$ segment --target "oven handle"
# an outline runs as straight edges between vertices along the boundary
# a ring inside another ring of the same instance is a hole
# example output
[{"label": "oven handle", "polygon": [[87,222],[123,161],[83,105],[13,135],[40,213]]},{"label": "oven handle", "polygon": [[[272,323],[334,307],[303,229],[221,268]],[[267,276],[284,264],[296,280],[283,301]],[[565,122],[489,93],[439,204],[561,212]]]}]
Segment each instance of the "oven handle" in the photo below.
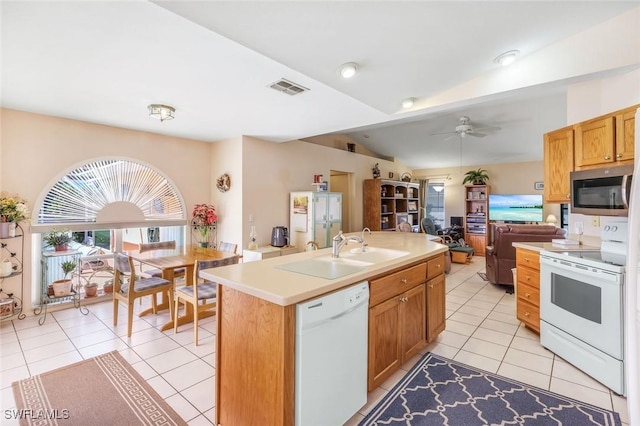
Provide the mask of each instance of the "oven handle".
[{"label": "oven handle", "polygon": [[630,175],[623,175],[622,180],[622,185],[621,183],[622,189],[622,201],[624,208],[628,210],[629,208],[629,202],[628,204],[631,187],[630,186],[631,180]]}]

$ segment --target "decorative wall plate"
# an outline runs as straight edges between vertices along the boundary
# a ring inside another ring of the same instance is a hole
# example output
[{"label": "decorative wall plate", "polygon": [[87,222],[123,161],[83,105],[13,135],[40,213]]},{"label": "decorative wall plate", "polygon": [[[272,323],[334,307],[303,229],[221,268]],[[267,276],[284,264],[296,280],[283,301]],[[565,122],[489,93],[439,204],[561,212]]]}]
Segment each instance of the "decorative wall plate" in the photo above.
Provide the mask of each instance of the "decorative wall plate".
[{"label": "decorative wall plate", "polygon": [[231,186],[230,180],[230,176],[226,173],[217,178],[216,185],[219,190],[224,193],[230,189],[230,184]]}]

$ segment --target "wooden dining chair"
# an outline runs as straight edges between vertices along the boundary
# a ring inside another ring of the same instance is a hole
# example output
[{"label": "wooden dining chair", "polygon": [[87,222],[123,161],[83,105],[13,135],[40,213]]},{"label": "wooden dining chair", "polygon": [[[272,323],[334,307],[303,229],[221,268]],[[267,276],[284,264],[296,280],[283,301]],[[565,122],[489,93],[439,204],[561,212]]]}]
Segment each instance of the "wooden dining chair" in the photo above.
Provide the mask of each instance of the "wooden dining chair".
[{"label": "wooden dining chair", "polygon": [[[173,283],[167,280],[158,277],[138,278],[135,273],[135,269],[133,259],[129,256],[119,253],[114,253],[114,280],[113,303],[114,326],[117,326],[119,301],[125,303],[128,309],[128,321],[127,336],[131,337],[132,332],[133,314],[133,304],[135,299],[150,295],[155,302],[155,295],[164,292],[168,296],[170,313],[172,308],[172,299]],[[153,303],[153,313],[156,314],[155,303]]]},{"label": "wooden dining chair", "polygon": [[198,346],[198,319],[201,313],[208,311],[212,311],[216,308],[217,294],[217,283],[212,281],[204,280],[200,277],[200,271],[206,269],[234,264],[238,264],[239,256],[235,256],[222,259],[196,260],[194,267],[193,285],[189,285],[177,288],[175,292],[174,334],[178,331],[178,315],[179,305],[181,301],[185,304],[185,311],[187,308],[187,304],[191,304],[193,308],[194,346]]},{"label": "wooden dining chair", "polygon": [[[140,253],[156,250],[161,250],[176,249],[176,241],[174,240],[172,241],[167,241],[147,243],[140,243],[138,249]],[[153,269],[143,270],[141,269],[140,271],[143,276],[152,277],[162,277],[163,275],[161,269]],[[174,269],[174,277],[183,277],[186,273],[186,268],[182,267]]]},{"label": "wooden dining chair", "polygon": [[225,252],[228,252],[236,254],[237,250],[237,244],[230,243],[226,242],[220,242],[219,246],[218,244],[217,250]]}]

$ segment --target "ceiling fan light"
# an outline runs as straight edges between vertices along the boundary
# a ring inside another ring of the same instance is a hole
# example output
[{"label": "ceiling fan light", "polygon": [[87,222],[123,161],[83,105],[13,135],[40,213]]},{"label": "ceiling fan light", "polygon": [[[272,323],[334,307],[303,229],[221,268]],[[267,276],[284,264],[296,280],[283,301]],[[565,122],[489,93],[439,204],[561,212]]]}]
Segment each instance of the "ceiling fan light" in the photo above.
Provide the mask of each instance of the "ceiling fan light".
[{"label": "ceiling fan light", "polygon": [[151,104],[148,106],[149,114],[150,116],[161,121],[170,120],[174,119],[175,108],[166,105],[158,104]]},{"label": "ceiling fan light", "polygon": [[349,62],[342,65],[340,69],[340,73],[343,78],[347,79],[353,77],[356,73],[358,68],[357,64],[353,62]]},{"label": "ceiling fan light", "polygon": [[417,99],[415,97],[411,97],[403,100],[401,104],[402,106],[402,108],[407,109],[412,107],[415,103]]},{"label": "ceiling fan light", "polygon": [[515,60],[518,54],[520,53],[519,50],[513,50],[505,52],[504,52],[494,59],[494,63],[498,64],[502,66],[507,66],[513,63]]}]

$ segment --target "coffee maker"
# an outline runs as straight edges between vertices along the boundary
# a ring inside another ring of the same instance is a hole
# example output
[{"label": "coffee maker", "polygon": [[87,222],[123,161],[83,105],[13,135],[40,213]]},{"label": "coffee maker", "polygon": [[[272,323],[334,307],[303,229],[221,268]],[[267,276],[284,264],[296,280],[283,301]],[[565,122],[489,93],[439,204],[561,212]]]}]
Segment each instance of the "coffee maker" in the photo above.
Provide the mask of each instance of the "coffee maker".
[{"label": "coffee maker", "polygon": [[289,244],[289,238],[288,231],[287,227],[281,226],[277,226],[272,229],[271,240],[271,245],[275,247],[283,247]]}]

